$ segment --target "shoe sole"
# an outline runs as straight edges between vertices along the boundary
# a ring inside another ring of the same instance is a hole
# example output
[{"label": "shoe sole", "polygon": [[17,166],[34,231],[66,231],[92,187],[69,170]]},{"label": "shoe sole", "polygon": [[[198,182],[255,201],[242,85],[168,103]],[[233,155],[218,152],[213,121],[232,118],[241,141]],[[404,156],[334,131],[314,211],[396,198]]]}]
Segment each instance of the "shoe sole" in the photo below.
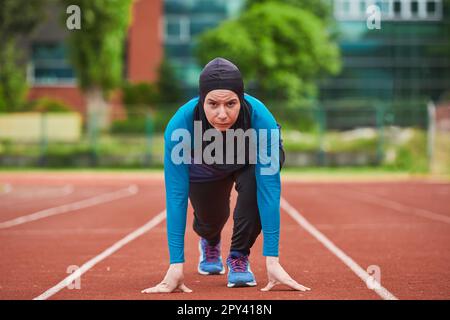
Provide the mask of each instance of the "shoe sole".
[{"label": "shoe sole", "polygon": [[198,266],[198,270],[197,268],[199,274],[204,275],[221,275],[225,274],[225,270],[224,268],[219,272],[206,272],[201,270],[200,267],[201,266]]},{"label": "shoe sole", "polygon": [[223,265],[222,266],[222,270],[218,272],[207,272],[200,269],[200,263],[202,260],[202,254],[201,245],[199,241],[199,247],[198,245],[200,255],[199,260],[198,267],[197,269],[199,274],[204,275],[221,275],[225,274],[225,270],[226,271]]},{"label": "shoe sole", "polygon": [[[257,285],[257,283],[256,281],[252,281],[250,282],[238,282],[234,283],[228,282],[227,287],[230,288],[247,287],[252,287]],[[247,270],[253,274],[253,272],[251,270],[250,265]],[[253,276],[254,278],[254,275]]]},{"label": "shoe sole", "polygon": [[228,282],[227,287],[231,288],[246,287],[252,287],[257,285],[257,283],[255,282],[239,282],[235,283],[229,283]]}]

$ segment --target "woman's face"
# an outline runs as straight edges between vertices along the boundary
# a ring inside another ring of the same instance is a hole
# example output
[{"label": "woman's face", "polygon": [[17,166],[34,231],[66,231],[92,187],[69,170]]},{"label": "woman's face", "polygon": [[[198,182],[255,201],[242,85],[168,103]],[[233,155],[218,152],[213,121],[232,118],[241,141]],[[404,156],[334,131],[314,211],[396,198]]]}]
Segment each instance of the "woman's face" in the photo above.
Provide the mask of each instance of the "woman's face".
[{"label": "woman's face", "polygon": [[204,107],[205,114],[210,124],[215,128],[220,131],[224,131],[232,126],[236,121],[238,117],[241,105],[237,94],[230,90],[220,89],[216,90],[213,90],[208,93],[205,98]]}]

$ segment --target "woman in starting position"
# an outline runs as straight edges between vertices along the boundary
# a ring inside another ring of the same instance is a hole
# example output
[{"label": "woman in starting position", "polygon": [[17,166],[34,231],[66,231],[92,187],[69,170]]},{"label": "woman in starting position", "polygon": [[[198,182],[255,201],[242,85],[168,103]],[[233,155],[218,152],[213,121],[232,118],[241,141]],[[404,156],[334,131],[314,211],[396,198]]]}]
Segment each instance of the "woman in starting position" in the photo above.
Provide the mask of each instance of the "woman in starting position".
[{"label": "woman in starting position", "polygon": [[[263,237],[263,254],[266,258],[268,284],[261,290],[267,291],[278,284],[285,284],[296,290],[305,291],[310,289],[297,283],[280,265],[278,255],[280,220],[280,168],[284,162],[284,152],[281,144],[280,129],[273,116],[262,102],[244,92],[244,83],[239,69],[231,62],[222,58],[215,58],[204,67],[199,78],[199,96],[189,101],[178,110],[169,122],[165,131],[165,146],[164,165],[167,217],[167,234],[170,257],[170,266],[162,282],[153,287],[143,290],[143,293],[173,292],[177,289],[187,292],[192,292],[184,283],[184,242],[188,197],[194,209],[193,229],[200,236],[198,272],[203,275],[224,274],[225,270],[221,255],[221,232],[230,214],[230,193],[234,183],[238,196],[233,216],[234,224],[230,252],[226,260],[228,271],[228,287],[255,286],[256,282],[249,260],[250,250],[262,229]],[[230,129],[251,134],[244,137],[245,142],[239,147],[236,137],[227,135]],[[197,134],[204,135],[199,144],[193,138]],[[190,138],[188,143],[178,141],[187,134]],[[191,148],[180,157],[180,148]],[[256,137],[251,141],[252,129]],[[216,138],[205,138],[208,134]]]}]

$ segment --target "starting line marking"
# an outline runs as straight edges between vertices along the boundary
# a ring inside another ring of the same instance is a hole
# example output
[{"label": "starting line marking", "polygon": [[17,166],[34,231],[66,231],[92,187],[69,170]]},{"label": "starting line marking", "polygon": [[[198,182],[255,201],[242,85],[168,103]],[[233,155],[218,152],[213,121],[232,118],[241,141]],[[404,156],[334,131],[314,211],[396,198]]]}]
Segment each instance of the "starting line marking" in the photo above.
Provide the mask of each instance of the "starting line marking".
[{"label": "starting line marking", "polygon": [[53,287],[49,289],[40,295],[34,298],[33,300],[45,300],[49,298],[72,283],[79,278],[90,269],[98,263],[114,253],[127,244],[139,237],[153,228],[163,221],[166,217],[166,209],[150,220],[145,224],[139,228],[129,234],[108,248],[98,255],[88,261],[75,271]]},{"label": "starting line marking", "polygon": [[86,199],[67,204],[47,209],[42,210],[34,213],[9,220],[8,221],[0,222],[0,229],[3,229],[15,226],[29,222],[45,218],[51,216],[65,213],[89,207],[108,202],[122,198],[134,195],[138,193],[139,189],[136,185],[130,185],[129,187],[125,188],[112,192],[106,193],[99,195]]},{"label": "starting line marking", "polygon": [[374,290],[383,300],[399,300],[395,296],[374,279],[361,267],[350,257],[346,254],[316,228],[281,196],[280,203],[281,207],[303,228],[334,254],[337,257],[348,267],[366,284],[370,281],[374,284]]}]

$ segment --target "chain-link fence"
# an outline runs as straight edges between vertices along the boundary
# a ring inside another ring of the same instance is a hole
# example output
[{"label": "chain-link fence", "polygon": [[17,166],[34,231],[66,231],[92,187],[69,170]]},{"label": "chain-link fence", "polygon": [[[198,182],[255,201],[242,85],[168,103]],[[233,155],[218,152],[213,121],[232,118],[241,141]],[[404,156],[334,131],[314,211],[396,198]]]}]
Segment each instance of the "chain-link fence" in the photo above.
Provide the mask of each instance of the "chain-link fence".
[{"label": "chain-link fence", "polygon": [[[327,103],[288,109],[280,102],[266,103],[282,128],[283,145],[286,151],[286,166],[389,166],[400,169],[411,169],[422,171],[428,167],[427,158],[427,136],[428,120],[426,104],[411,105],[406,103],[389,105],[379,103],[360,105],[342,105]],[[164,142],[163,133],[166,125],[177,109],[177,105],[169,105],[154,110],[136,107],[120,114],[110,114],[111,121],[108,130],[100,130],[99,120],[95,112],[88,115],[79,124],[79,134],[69,139],[62,134],[69,127],[56,124],[52,114],[43,113],[39,115],[37,128],[31,139],[22,139],[18,134],[9,136],[0,130],[0,166],[90,167],[161,167],[163,163]],[[27,131],[31,128],[24,122],[13,130]],[[55,134],[55,130],[61,134]]]},{"label": "chain-link fence", "polygon": [[429,158],[430,172],[434,174],[445,174],[450,175],[450,103],[446,102],[436,106],[432,103],[429,103],[428,108],[429,113],[428,144],[428,154]]}]

